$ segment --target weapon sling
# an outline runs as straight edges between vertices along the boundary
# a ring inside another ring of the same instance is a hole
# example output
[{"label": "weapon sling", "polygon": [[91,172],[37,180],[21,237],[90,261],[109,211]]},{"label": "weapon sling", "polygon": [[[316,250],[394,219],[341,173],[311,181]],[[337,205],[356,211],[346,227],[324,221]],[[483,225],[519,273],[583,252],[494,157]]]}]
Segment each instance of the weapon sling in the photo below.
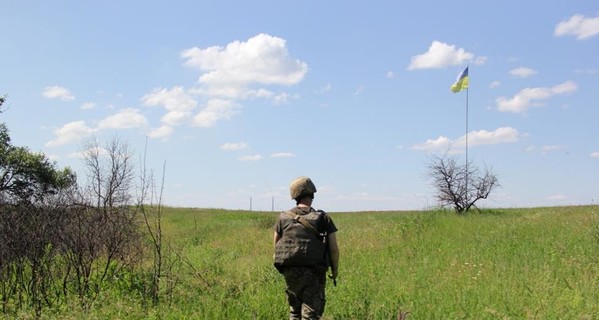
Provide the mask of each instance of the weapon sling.
[{"label": "weapon sling", "polygon": [[309,229],[314,232],[319,238],[321,235],[316,228],[315,228],[306,220],[301,216],[297,215],[296,213],[292,211],[288,211],[288,212],[292,217],[295,220],[299,222],[305,227]]}]

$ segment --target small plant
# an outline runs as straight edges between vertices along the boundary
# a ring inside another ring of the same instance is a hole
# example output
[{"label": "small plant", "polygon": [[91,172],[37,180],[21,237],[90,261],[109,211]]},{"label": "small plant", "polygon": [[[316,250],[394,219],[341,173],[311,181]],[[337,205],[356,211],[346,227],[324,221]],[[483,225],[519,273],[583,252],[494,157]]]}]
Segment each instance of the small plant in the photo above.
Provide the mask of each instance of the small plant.
[{"label": "small plant", "polygon": [[410,313],[409,311],[402,311],[400,308],[398,312],[397,320],[406,320],[408,317]]}]

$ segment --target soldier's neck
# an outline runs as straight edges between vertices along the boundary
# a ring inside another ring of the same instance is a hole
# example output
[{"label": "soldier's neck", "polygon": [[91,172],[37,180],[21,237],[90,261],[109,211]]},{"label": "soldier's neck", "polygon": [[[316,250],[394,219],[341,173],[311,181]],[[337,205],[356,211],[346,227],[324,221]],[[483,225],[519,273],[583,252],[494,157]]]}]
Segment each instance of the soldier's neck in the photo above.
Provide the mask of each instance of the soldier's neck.
[{"label": "soldier's neck", "polygon": [[298,209],[305,213],[308,213],[312,211],[312,210],[311,206],[306,204],[301,203],[297,205]]}]

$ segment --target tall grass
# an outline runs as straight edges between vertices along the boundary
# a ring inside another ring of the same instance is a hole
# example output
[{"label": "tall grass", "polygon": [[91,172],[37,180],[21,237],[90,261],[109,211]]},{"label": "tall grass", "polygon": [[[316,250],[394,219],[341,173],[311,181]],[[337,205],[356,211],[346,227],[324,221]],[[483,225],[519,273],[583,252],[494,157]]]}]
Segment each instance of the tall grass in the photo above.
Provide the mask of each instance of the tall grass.
[{"label": "tall grass", "polygon": [[[521,209],[505,209],[461,216],[441,211],[419,212],[387,212],[331,213],[339,231],[337,236],[341,251],[340,274],[337,287],[327,284],[327,305],[324,319],[397,319],[399,310],[411,312],[408,319],[599,319],[599,208],[595,206]],[[124,286],[108,290],[88,314],[83,314],[76,309],[54,310],[45,317],[105,319],[285,319],[287,315],[283,278],[272,266],[272,228],[277,214],[236,211],[182,209],[166,209],[163,230],[170,248],[187,261],[177,269],[177,284],[167,300],[157,308],[144,308],[132,285],[134,278],[118,279]]]}]

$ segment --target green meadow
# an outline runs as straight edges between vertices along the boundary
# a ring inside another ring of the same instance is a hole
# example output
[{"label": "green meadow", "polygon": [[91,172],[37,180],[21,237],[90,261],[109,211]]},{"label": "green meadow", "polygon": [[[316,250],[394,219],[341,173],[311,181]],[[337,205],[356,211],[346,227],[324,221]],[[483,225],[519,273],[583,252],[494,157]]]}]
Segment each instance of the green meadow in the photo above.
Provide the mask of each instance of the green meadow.
[{"label": "green meadow", "polygon": [[[447,211],[330,213],[339,230],[337,236],[341,252],[340,274],[336,288],[329,280],[327,284],[327,304],[324,319],[397,319],[399,312],[409,312],[407,319],[599,319],[599,206],[594,206],[484,210],[480,213],[458,215]],[[52,319],[286,319],[287,313],[283,278],[272,266],[272,227],[278,213],[216,210],[167,208],[162,217],[165,258],[165,275],[161,284],[161,302],[157,308],[142,300],[135,274],[112,280],[89,311],[84,312],[75,306],[61,310],[46,310],[42,317]]]}]

